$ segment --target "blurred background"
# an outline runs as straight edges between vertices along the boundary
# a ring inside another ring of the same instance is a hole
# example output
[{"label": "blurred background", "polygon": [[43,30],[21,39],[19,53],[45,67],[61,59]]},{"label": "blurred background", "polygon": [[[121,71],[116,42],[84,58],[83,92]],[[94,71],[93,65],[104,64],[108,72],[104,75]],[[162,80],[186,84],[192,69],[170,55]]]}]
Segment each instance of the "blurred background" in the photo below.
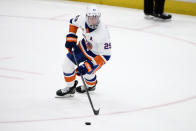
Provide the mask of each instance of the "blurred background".
[{"label": "blurred background", "polygon": [[[182,14],[193,15],[195,16],[196,14],[196,0],[166,0],[165,3],[165,10],[166,12]],[[74,1],[85,2],[101,4],[117,6],[124,7],[140,9],[143,9],[144,0],[71,0]]]}]

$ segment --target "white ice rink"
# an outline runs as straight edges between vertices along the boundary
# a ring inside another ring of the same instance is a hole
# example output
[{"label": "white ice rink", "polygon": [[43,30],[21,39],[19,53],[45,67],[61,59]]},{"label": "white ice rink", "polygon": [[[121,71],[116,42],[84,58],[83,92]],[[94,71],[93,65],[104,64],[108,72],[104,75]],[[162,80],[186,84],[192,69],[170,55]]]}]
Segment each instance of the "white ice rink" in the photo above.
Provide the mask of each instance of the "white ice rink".
[{"label": "white ice rink", "polygon": [[[90,107],[86,94],[76,94],[74,98],[54,99],[56,90],[65,86],[61,65],[67,52],[64,46],[66,33],[68,32],[69,19],[80,13],[84,13],[85,9],[88,4],[82,3],[56,1],[20,0],[0,0],[0,131],[196,131],[196,17],[173,14],[172,22],[163,22],[144,19],[142,10],[124,8],[98,5],[102,12],[102,21],[107,25],[111,33],[112,49],[112,55],[111,59],[98,73],[98,83],[96,91],[91,96],[96,109],[100,108],[100,116],[94,116]],[[91,122],[92,126],[87,126],[83,123],[87,121]]]}]

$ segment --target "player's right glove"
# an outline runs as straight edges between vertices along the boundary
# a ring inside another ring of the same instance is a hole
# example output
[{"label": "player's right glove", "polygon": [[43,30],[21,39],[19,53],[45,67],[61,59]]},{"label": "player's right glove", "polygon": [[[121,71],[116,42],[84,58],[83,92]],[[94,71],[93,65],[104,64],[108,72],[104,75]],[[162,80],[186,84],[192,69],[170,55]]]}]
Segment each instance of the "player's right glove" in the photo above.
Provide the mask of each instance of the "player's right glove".
[{"label": "player's right glove", "polygon": [[77,35],[73,34],[68,34],[66,37],[66,41],[65,46],[71,54],[72,48],[74,48],[76,47],[77,39]]},{"label": "player's right glove", "polygon": [[77,75],[84,75],[89,72],[93,70],[93,63],[89,60],[88,60],[83,63],[85,64],[83,64],[76,69],[77,70],[76,74],[77,72]]}]

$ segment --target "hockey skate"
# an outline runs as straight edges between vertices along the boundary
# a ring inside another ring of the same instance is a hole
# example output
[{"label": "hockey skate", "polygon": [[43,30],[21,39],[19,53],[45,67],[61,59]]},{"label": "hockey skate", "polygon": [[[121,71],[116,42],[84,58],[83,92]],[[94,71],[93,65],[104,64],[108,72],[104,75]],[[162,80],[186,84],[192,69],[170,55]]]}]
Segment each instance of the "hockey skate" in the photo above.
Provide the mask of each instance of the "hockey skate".
[{"label": "hockey skate", "polygon": [[57,90],[56,95],[57,95],[56,98],[65,97],[73,97],[75,93],[76,87],[78,83],[78,82],[76,79],[75,82],[73,86],[71,87],[66,87],[62,89]]},{"label": "hockey skate", "polygon": [[152,15],[156,18],[158,19],[156,20],[171,20],[172,16],[173,15],[163,13],[161,14],[156,14],[156,13]]},{"label": "hockey skate", "polygon": [[[85,93],[86,91],[85,87],[83,86],[85,85],[81,85],[81,86],[76,87],[76,91],[79,93]],[[96,83],[94,86],[90,87],[87,86],[88,91],[94,91],[96,88]]]},{"label": "hockey skate", "polygon": [[153,13],[145,13],[144,16],[145,14],[144,18],[148,20],[153,19],[154,18]]}]

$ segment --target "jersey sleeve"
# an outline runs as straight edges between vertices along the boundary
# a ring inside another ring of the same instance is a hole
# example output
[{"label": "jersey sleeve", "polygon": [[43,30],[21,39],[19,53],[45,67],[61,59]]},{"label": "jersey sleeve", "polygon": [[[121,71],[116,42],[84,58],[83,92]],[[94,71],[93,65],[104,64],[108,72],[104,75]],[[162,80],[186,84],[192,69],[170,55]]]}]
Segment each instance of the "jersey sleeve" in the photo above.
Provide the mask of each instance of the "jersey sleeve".
[{"label": "jersey sleeve", "polygon": [[82,25],[83,20],[84,18],[80,15],[75,16],[74,18],[70,19],[70,24],[77,27],[81,27]]},{"label": "jersey sleeve", "polygon": [[80,21],[79,23],[80,19],[80,15],[78,15],[74,18],[70,19],[69,32],[71,34],[76,34],[78,29],[80,26]]},{"label": "jersey sleeve", "polygon": [[81,27],[81,22],[82,24],[81,17],[82,16],[78,15],[77,16],[71,19],[70,20],[69,28],[69,32],[67,36],[66,37],[66,41],[71,40],[75,39],[74,40],[77,44],[77,38],[74,37],[77,37],[76,34],[79,27]]},{"label": "jersey sleeve", "polygon": [[101,66],[105,64],[105,62],[106,64],[108,60],[109,62],[111,55],[111,43],[109,39],[108,39],[104,41],[103,40],[101,46],[99,48],[99,54],[95,57],[94,57],[93,61],[92,61],[94,65],[101,65]]},{"label": "jersey sleeve", "polygon": [[99,53],[105,61],[106,64],[107,60],[108,62],[111,56],[111,52],[112,44],[111,46],[110,36],[108,31],[106,31],[104,35],[104,38],[103,38],[99,47]]},{"label": "jersey sleeve", "polygon": [[94,73],[98,70],[105,64],[108,62],[106,61],[109,61],[111,57],[111,42],[109,40],[103,41],[102,47],[101,45],[99,49],[99,54],[92,59],[92,62],[94,66],[93,65],[93,70],[92,72]]}]

